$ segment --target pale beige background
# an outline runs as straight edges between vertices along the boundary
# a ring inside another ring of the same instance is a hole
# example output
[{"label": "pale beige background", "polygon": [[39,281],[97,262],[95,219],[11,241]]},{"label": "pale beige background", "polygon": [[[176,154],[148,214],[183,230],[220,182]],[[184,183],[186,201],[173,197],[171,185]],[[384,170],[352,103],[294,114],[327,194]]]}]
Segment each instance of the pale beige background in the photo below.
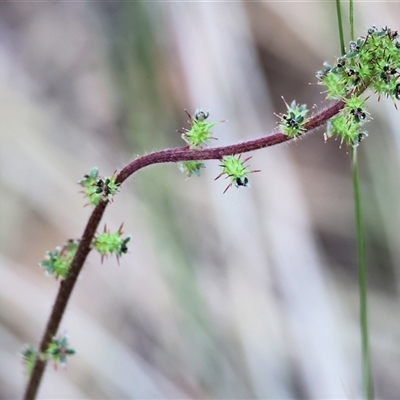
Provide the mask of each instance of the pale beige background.
[{"label": "pale beige background", "polygon": [[[115,231],[123,221],[126,232],[133,234],[128,256],[100,263],[100,256],[92,254],[77,285],[61,327],[78,353],[70,359],[66,370],[55,371],[49,364],[39,395],[41,399],[181,399],[185,398],[243,399],[357,399],[360,395],[360,349],[353,207],[349,153],[334,140],[324,145],[323,130],[296,143],[253,153],[252,166],[263,171],[251,177],[251,189],[231,189],[224,195],[225,182],[212,180],[218,173],[218,162],[210,162],[201,177],[186,180],[175,165],[154,166],[137,174],[126,183],[105,215],[103,223]],[[184,109],[209,108],[211,120],[229,120],[214,127],[220,145],[268,134],[277,126],[274,112],[285,111],[280,96],[324,108],[321,87],[315,85],[315,73],[325,61],[334,62],[339,50],[334,2],[11,2],[0,5],[0,399],[20,398],[24,383],[19,352],[25,343],[38,343],[58,285],[37,266],[47,250],[80,235],[90,212],[75,183],[95,165],[105,174],[111,174],[139,154],[183,144],[176,130],[186,123]],[[369,271],[371,343],[377,394],[381,398],[400,398],[399,211],[400,115],[391,102],[372,95],[369,104],[374,119],[368,126],[369,138],[359,147]],[[363,35],[371,23],[399,28],[400,3],[388,2],[356,2],[356,32]]]}]

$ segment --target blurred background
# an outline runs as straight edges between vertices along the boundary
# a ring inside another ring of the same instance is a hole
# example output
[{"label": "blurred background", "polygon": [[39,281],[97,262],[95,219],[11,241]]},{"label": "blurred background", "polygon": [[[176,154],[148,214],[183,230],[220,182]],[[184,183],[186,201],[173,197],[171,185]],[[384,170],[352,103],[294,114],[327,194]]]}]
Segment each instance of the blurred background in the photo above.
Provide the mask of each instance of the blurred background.
[{"label": "blurred background", "polygon": [[[209,162],[201,177],[186,178],[173,163],[149,167],[128,179],[101,221],[114,232],[124,221],[124,231],[133,235],[126,257],[101,262],[99,254],[90,254],[60,327],[77,353],[61,371],[48,364],[38,398],[46,399],[292,399],[355,399],[361,396],[361,369],[356,251],[349,151],[334,140],[324,143],[322,130],[294,143],[252,153],[251,166],[263,172],[251,176],[251,188],[230,189],[225,195],[226,180],[213,181],[219,172],[218,162]],[[183,108],[193,112],[198,106],[210,111],[210,121],[229,120],[214,127],[219,146],[269,134],[276,128],[277,114],[286,110],[280,96],[321,109],[327,105],[314,76],[324,61],[334,62],[339,46],[334,2],[4,2],[0,3],[0,349],[0,399],[21,398],[24,382],[20,351],[26,343],[38,345],[59,285],[37,266],[47,252],[71,238],[79,238],[91,212],[76,182],[95,165],[104,176],[112,174],[138,155],[184,144],[176,130],[188,124]],[[366,242],[373,372],[378,398],[400,398],[400,319],[399,288],[400,156],[399,113],[388,99],[377,102],[373,93],[368,105],[374,120],[368,124],[369,137],[359,147]],[[356,3],[356,34],[363,35],[371,24],[400,29],[394,17],[400,13],[399,2]]]}]

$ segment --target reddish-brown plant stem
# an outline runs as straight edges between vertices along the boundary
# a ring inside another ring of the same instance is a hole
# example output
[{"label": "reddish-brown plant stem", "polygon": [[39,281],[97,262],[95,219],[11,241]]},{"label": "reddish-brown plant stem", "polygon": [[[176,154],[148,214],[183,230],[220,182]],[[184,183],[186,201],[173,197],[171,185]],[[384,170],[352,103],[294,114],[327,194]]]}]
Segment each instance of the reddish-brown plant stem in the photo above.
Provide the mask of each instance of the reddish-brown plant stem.
[{"label": "reddish-brown plant stem", "polygon": [[[296,139],[280,133],[274,133],[274,134],[232,145],[213,148],[200,149],[175,148],[152,153],[138,158],[133,161],[120,171],[115,182],[121,183],[136,171],[146,166],[159,163],[188,161],[189,160],[206,160],[215,159],[219,160],[223,157],[229,155],[241,154],[286,142]],[[338,113],[344,106],[344,102],[338,101],[330,107],[311,117],[304,125],[304,129],[303,136],[324,124],[329,119]]]},{"label": "reddish-brown plant stem", "polygon": [[[53,308],[40,344],[39,353],[45,353],[51,341],[56,334],[60,323],[73,289],[82,267],[91,248],[91,244],[99,223],[107,205],[107,202],[101,202],[93,211],[86,226],[78,247],[76,254],[71,264],[67,278],[60,283],[59,290]],[[26,399],[35,399],[46,364],[46,362],[39,357],[37,357],[24,397]]]},{"label": "reddish-brown plant stem", "polygon": [[[233,145],[206,149],[188,149],[187,147],[164,150],[145,155],[136,159],[121,170],[116,179],[116,183],[121,184],[135,172],[147,166],[160,163],[189,161],[190,160],[207,160],[214,159],[219,160],[224,156],[244,153],[290,141],[296,139],[280,133],[275,133],[271,135]],[[40,344],[39,353],[44,353],[57,332],[63,315],[80,272],[91,249],[91,244],[107,205],[109,201],[102,201],[95,208],[88,221],[74,258],[72,262],[66,279],[61,284]],[[304,125],[303,136],[321,126],[340,111],[345,105],[343,101],[337,101],[336,103],[314,115]],[[30,400],[35,399],[47,362],[37,357],[36,361],[24,394],[24,400]]]}]

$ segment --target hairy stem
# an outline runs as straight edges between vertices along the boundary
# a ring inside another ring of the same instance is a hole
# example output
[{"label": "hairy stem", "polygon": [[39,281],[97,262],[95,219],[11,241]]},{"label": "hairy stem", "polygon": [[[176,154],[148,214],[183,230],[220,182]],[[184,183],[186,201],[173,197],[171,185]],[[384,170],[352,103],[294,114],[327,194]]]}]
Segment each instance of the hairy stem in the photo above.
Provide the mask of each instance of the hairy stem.
[{"label": "hairy stem", "polygon": [[[136,171],[146,166],[159,163],[188,161],[191,160],[219,160],[224,156],[240,154],[268,147],[296,139],[280,133],[276,133],[263,137],[232,145],[199,150],[195,149],[191,150],[187,148],[177,148],[165,150],[153,153],[140,157],[133,161],[120,171],[116,179],[116,183],[121,183]],[[338,101],[328,108],[311,117],[304,125],[304,131],[302,136],[321,126],[340,111],[344,106],[344,101]]]},{"label": "hairy stem", "polygon": [[[82,267],[91,248],[91,244],[97,228],[108,202],[101,202],[93,211],[86,226],[75,256],[71,264],[67,278],[61,282],[59,290],[50,316],[43,335],[39,349],[39,353],[44,353],[52,339],[56,334],[68,302]],[[37,356],[36,362],[28,383],[24,397],[26,399],[35,399],[47,362]]]},{"label": "hairy stem", "polygon": [[[163,150],[145,155],[136,159],[121,170],[116,179],[116,183],[121,184],[133,173],[147,166],[160,163],[189,161],[190,160],[220,160],[223,156],[240,154],[268,147],[296,139],[280,133],[275,133],[267,136],[232,145],[207,149],[190,149],[186,147]],[[86,226],[74,258],[72,262],[66,279],[61,284],[39,347],[40,353],[44,353],[52,339],[56,334],[79,274],[91,249],[91,245],[97,229],[109,201],[101,201],[93,211]],[[304,131],[301,136],[305,135],[324,124],[331,118],[342,110],[344,106],[344,101],[338,101],[311,117],[304,125]],[[36,361],[25,391],[24,400],[35,400],[46,365],[46,361],[37,356]]]}]

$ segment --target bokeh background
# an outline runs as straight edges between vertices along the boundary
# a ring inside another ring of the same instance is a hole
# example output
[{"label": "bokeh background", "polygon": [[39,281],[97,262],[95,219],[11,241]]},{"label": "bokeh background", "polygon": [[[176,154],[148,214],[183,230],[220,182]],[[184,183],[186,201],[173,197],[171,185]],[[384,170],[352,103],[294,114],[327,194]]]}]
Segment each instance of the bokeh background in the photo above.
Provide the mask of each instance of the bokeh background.
[{"label": "bokeh background", "polygon": [[[128,255],[101,263],[99,256],[91,253],[60,327],[78,353],[69,359],[67,369],[48,367],[38,396],[43,399],[244,399],[357,399],[361,393],[359,320],[355,236],[349,151],[334,140],[324,143],[322,130],[297,142],[252,153],[251,165],[262,172],[251,176],[251,188],[231,189],[223,195],[226,182],[213,180],[219,173],[218,162],[209,162],[201,177],[186,179],[175,164],[148,167],[125,183],[101,223],[116,231],[123,221],[125,232],[133,235]],[[198,106],[210,111],[210,120],[229,120],[214,127],[219,146],[268,134],[276,127],[276,113],[286,110],[280,96],[321,109],[327,104],[314,76],[324,61],[334,62],[339,50],[334,1],[305,2],[1,2],[0,10],[0,399],[13,399],[22,396],[24,381],[20,352],[26,342],[37,346],[59,285],[37,266],[47,251],[81,234],[90,213],[76,182],[95,165],[107,176],[141,154],[184,144],[176,130],[186,125],[185,108],[193,112]],[[400,399],[399,223],[400,219],[400,114],[389,100],[378,101],[373,93],[368,104],[374,120],[368,124],[369,136],[359,147],[368,271],[371,340],[374,378],[378,398]],[[363,35],[371,24],[399,28],[400,3],[393,2],[359,2],[355,5],[357,34]]]}]

